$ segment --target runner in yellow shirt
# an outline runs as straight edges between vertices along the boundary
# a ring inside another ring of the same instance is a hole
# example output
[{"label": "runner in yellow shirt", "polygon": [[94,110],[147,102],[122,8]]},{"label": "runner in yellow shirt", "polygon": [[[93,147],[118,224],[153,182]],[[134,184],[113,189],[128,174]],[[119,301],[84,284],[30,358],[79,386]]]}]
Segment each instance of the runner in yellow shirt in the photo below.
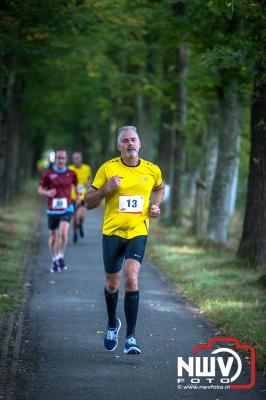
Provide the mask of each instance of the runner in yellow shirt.
[{"label": "runner in yellow shirt", "polygon": [[164,193],[164,187],[160,168],[152,163],[138,157],[141,145],[136,127],[131,126],[119,128],[117,141],[118,149],[121,153],[121,157],[114,158],[104,163],[97,172],[91,187],[85,195],[85,204],[88,209],[92,209],[98,206],[105,197],[105,211],[103,225],[103,257],[106,275],[105,295],[108,317],[108,325],[104,343],[106,350],[114,351],[118,344],[118,335],[121,325],[121,321],[116,315],[119,288],[121,277],[121,270],[124,261],[125,290],[124,307],[127,326],[124,353],[129,354],[141,354],[140,347],[136,344],[135,331],[139,301],[138,276],[144,254],[149,224],[149,217],[157,218],[160,214],[160,206]]},{"label": "runner in yellow shirt", "polygon": [[[73,241],[75,244],[78,240],[78,230],[80,234],[80,237],[84,238],[84,230],[83,225],[85,217],[86,209],[84,205],[84,197],[86,192],[89,187],[91,180],[92,174],[90,166],[82,163],[83,158],[81,152],[75,151],[72,155],[73,164],[69,166],[69,169],[75,172],[77,176],[78,180],[78,188],[81,199],[81,203],[75,210],[73,218],[73,230],[74,232],[73,237]],[[76,200],[76,194],[73,186],[71,197],[74,203]]]}]

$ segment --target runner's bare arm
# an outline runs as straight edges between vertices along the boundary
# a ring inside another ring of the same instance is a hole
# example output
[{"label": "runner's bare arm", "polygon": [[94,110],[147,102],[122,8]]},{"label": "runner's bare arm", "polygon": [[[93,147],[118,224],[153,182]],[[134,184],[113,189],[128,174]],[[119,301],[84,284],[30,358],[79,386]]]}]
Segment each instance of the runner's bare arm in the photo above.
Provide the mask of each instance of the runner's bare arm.
[{"label": "runner's bare arm", "polygon": [[85,195],[85,205],[87,209],[92,209],[98,207],[101,202],[106,196],[109,193],[114,191],[118,189],[120,185],[120,179],[122,179],[118,176],[112,176],[114,177],[110,178],[104,186],[98,189],[93,188],[93,187],[89,188],[89,189]]},{"label": "runner's bare arm", "polygon": [[106,195],[105,187],[103,187],[99,189],[98,190],[92,187],[90,187],[86,193],[85,196],[85,205],[87,209],[92,209],[98,207],[103,199]]},{"label": "runner's bare arm", "polygon": [[92,176],[91,178],[89,178],[86,184],[86,187],[89,189],[93,180]]},{"label": "runner's bare arm", "polygon": [[160,205],[163,199],[165,188],[164,183],[161,184],[161,185],[157,187],[152,191],[150,203],[151,204],[150,209],[150,216],[153,218],[155,218],[159,216],[160,214]]},{"label": "runner's bare arm", "polygon": [[40,184],[38,188],[38,193],[41,195],[48,197],[54,197],[56,193],[56,189],[52,189],[48,190],[43,187]]},{"label": "runner's bare arm", "polygon": [[76,185],[74,185],[75,192],[76,194],[76,198],[75,202],[77,206],[81,203],[81,198],[79,190],[79,187],[77,183]]}]

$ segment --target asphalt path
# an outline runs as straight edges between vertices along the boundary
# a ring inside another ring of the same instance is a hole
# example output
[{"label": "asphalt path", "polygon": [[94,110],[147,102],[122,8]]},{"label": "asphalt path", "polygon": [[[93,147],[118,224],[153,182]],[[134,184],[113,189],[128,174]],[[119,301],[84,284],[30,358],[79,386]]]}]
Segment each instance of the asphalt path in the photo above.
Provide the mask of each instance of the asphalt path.
[{"label": "asphalt path", "polygon": [[199,343],[205,343],[215,336],[215,331],[209,322],[196,310],[186,302],[171,283],[154,267],[144,262],[140,275],[140,306],[137,329],[138,343],[143,351],[143,355],[123,355],[125,335],[125,321],[123,309],[124,289],[121,285],[119,296],[118,314],[122,322],[119,345],[114,353],[105,351],[103,341],[107,320],[103,291],[104,285],[104,274],[101,250],[101,230],[102,210],[98,209],[87,213],[86,224],[86,236],[76,244],[72,244],[72,231],[65,258],[69,268],[59,274],[50,274],[49,269],[49,254],[47,244],[48,231],[45,214],[40,224],[40,235],[32,279],[32,293],[26,309],[24,333],[13,395],[14,400],[77,400],[81,399],[96,400],[114,399],[155,400],[163,399],[216,400],[254,400],[265,399],[265,381],[260,373],[255,388],[248,390],[198,390],[177,388],[177,356],[187,357],[191,356],[192,348]]}]

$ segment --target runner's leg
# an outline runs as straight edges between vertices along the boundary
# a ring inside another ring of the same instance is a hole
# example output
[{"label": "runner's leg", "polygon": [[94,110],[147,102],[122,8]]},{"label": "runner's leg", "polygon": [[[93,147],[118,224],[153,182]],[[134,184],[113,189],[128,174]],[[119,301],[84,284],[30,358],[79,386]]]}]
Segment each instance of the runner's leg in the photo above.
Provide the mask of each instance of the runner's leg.
[{"label": "runner's leg", "polygon": [[75,244],[78,240],[78,218],[77,214],[78,210],[76,210],[73,214],[73,241]]},{"label": "runner's leg", "polygon": [[78,208],[77,213],[77,222],[79,229],[81,238],[82,237],[84,237],[84,231],[83,226],[85,218],[86,210],[86,208],[82,205]]},{"label": "runner's leg", "polygon": [[137,319],[139,303],[138,277],[141,264],[137,260],[133,259],[126,259],[124,268],[125,274],[125,289],[124,308],[127,325],[126,337],[131,336],[131,335],[135,336],[135,330]]},{"label": "runner's leg", "polygon": [[49,230],[49,237],[48,242],[51,254],[53,258],[53,259],[57,256],[58,250],[58,242],[59,234],[58,229],[53,229],[55,230]]},{"label": "runner's leg", "polygon": [[108,317],[108,327],[116,327],[116,312],[119,284],[120,286],[121,273],[124,257],[124,251],[127,240],[124,239],[115,235],[107,236],[109,235],[103,235],[102,245],[104,265],[106,274],[105,295]]},{"label": "runner's leg", "polygon": [[116,313],[118,298],[118,291],[120,283],[121,276],[121,272],[120,271],[112,274],[110,273],[106,273],[106,283],[104,291],[105,295],[106,304],[108,317],[108,327],[113,328],[117,327],[116,326]]},{"label": "runner's leg", "polygon": [[64,258],[64,253],[67,245],[68,239],[68,232],[70,223],[67,221],[61,221],[59,227],[59,240],[58,257],[60,258]]},{"label": "runner's leg", "polygon": [[147,236],[141,235],[133,238],[128,241],[125,252],[125,265],[124,269],[125,279],[125,289],[124,308],[127,324],[127,328],[126,337],[135,336],[135,329],[137,320],[139,303],[139,296],[138,277],[142,261],[144,256],[147,239]]}]

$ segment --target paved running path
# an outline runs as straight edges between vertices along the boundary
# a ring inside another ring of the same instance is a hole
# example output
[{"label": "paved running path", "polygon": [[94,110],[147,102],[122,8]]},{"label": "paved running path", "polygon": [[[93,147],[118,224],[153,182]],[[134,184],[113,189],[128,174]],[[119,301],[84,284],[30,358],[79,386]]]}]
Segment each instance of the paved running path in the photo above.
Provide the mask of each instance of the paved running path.
[{"label": "paved running path", "polygon": [[183,399],[196,400],[226,400],[252,400],[265,398],[261,383],[255,389],[246,391],[231,391],[178,390],[176,386],[176,356],[189,356],[194,345],[214,337],[214,332],[206,320],[183,301],[172,285],[165,280],[155,268],[144,264],[142,268],[140,280],[140,308],[137,333],[143,354],[139,356],[123,355],[125,328],[122,300],[124,289],[120,289],[118,313],[122,321],[119,346],[115,352],[109,353],[103,349],[103,334],[106,324],[106,313],[103,293],[104,279],[101,250],[101,209],[87,213],[86,228],[86,237],[75,245],[70,241],[66,256],[69,270],[58,274],[50,274],[48,270],[49,256],[47,246],[46,216],[42,218],[37,260],[33,276],[33,289],[27,312],[14,400],[102,400],[106,399],[163,400]]}]

